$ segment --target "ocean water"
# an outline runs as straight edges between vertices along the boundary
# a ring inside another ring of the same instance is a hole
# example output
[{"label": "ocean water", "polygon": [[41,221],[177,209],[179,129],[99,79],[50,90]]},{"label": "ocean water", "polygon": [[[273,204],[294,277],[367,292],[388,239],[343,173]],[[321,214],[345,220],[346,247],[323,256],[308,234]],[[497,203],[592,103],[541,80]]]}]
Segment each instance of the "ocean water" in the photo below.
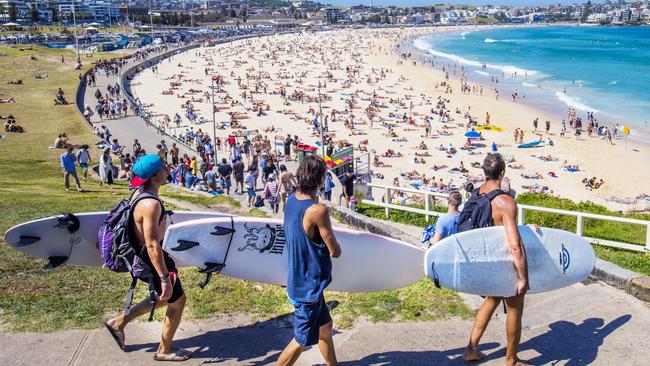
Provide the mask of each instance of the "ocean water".
[{"label": "ocean water", "polygon": [[579,115],[586,116],[587,111],[594,112],[598,121],[607,124],[621,123],[632,127],[632,135],[647,141],[650,124],[650,27],[588,27],[562,26],[564,27],[507,28],[434,34],[414,40],[414,46],[430,54],[439,63],[451,65],[456,64],[457,74],[464,66],[469,82],[479,82],[494,87],[491,77],[498,77],[501,97],[509,98],[516,89],[520,97],[526,95],[526,102],[554,113],[560,118],[565,117],[569,107],[575,108]]}]

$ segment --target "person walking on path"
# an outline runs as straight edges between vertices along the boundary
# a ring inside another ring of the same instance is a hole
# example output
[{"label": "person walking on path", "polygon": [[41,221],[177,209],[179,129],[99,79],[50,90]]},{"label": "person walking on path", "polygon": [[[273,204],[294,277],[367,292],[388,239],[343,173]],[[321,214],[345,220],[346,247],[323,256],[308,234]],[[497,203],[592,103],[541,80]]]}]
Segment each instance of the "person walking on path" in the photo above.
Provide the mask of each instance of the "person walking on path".
[{"label": "person walking on path", "polygon": [[76,158],[79,165],[82,171],[82,178],[86,183],[87,179],[88,166],[91,162],[91,159],[90,154],[88,150],[89,146],[87,145],[83,145],[80,150],[77,154]]},{"label": "person walking on path", "polygon": [[222,157],[222,164],[218,168],[218,172],[220,177],[222,190],[226,190],[226,194],[230,195],[232,169],[231,165],[227,163],[227,159]]},{"label": "person walking on path", "polygon": [[69,177],[73,176],[78,193],[82,191],[79,179],[77,173],[75,164],[77,160],[73,152],[74,150],[73,146],[68,146],[65,152],[61,154],[60,159],[60,164],[63,170],[64,178],[64,185],[66,190],[69,190]]},{"label": "person walking on path", "polygon": [[265,198],[269,203],[271,209],[273,213],[278,213],[279,209],[280,191],[280,186],[276,178],[274,173],[271,173],[268,178],[265,184],[264,190]]},{"label": "person walking on path", "polygon": [[[167,307],[163,323],[162,338],[154,357],[155,361],[185,361],[191,357],[191,353],[181,348],[175,349],[172,345],[174,335],[180,323],[186,302],[186,297],[174,262],[161,247],[167,224],[167,213],[159,200],[153,197],[147,197],[137,202],[133,208],[129,225],[133,239],[134,249],[142,253],[141,259],[153,271],[153,284],[158,295],[155,307]],[[143,156],[135,162],[133,169],[134,176],[130,185],[139,188],[132,197],[132,201],[140,194],[147,193],[157,197],[161,185],[166,183],[169,172],[167,165],[156,155],[150,154]],[[123,351],[125,346],[125,336],[124,329],[129,322],[150,311],[149,298],[134,306],[128,315],[121,314],[107,321],[105,325],[119,346]]]},{"label": "person walking on path", "polygon": [[244,179],[244,184],[246,188],[247,194],[247,201],[248,207],[252,207],[255,199],[255,183],[256,185],[255,169],[253,166],[249,166],[246,175]]},{"label": "person walking on path", "polygon": [[113,178],[113,169],[111,152],[110,148],[106,148],[103,152],[99,159],[99,172],[100,181],[99,183],[101,187],[105,181],[108,185],[112,190]]},{"label": "person walking on path", "polygon": [[429,244],[434,245],[441,240],[456,233],[456,224],[458,219],[459,213],[458,209],[462,202],[462,196],[458,190],[450,193],[448,200],[448,212],[437,220],[435,233]]},{"label": "person walking on path", "polygon": [[289,195],[294,192],[296,185],[295,178],[291,172],[287,170],[286,165],[280,164],[280,174],[279,179],[281,198],[282,207],[284,212],[286,208],[286,200]]},{"label": "person walking on path", "polygon": [[484,161],[483,166],[486,181],[478,190],[477,194],[494,198],[490,201],[492,226],[503,226],[506,236],[508,250],[511,254],[518,278],[517,282],[516,295],[507,298],[487,296],[479,309],[472,329],[468,345],[463,355],[464,361],[480,361],[486,356],[477,349],[481,338],[489,323],[495,310],[501,302],[505,301],[507,309],[506,331],[507,335],[506,365],[528,365],[517,358],[517,352],[521,336],[521,323],[524,306],[524,297],[528,289],[528,271],[526,254],[517,227],[517,205],[512,197],[505,192],[501,191],[501,182],[505,174],[505,163],[500,154],[488,154]]},{"label": "person walking on path", "polygon": [[285,234],[288,259],[287,294],[294,307],[294,337],[282,352],[277,361],[277,366],[293,365],[306,347],[317,344],[327,365],[336,365],[337,361],[332,334],[333,323],[323,295],[323,292],[332,280],[332,264],[331,257],[338,258],[341,254],[341,249],[334,234],[327,207],[317,203],[317,195],[325,180],[326,166],[322,158],[315,156],[307,156],[302,161],[297,171],[298,190],[288,198],[284,219]]},{"label": "person walking on path", "polygon": [[350,204],[354,195],[354,181],[356,178],[352,167],[349,167],[344,176],[341,180],[342,188],[343,188],[341,196],[345,198],[345,206],[350,209]]},{"label": "person walking on path", "polygon": [[240,195],[244,194],[244,177],[245,165],[243,161],[242,156],[238,156],[236,162],[232,165],[235,182],[235,193],[239,193]]}]

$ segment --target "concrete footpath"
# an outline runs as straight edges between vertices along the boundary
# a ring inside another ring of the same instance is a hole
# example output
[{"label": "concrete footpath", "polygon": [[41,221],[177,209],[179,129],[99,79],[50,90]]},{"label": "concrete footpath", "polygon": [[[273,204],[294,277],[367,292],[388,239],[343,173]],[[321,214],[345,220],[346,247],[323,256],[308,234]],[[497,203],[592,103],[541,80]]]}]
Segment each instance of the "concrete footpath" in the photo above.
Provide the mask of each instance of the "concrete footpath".
[{"label": "concrete footpath", "polygon": [[[579,284],[553,292],[527,296],[520,356],[536,365],[648,365],[645,350],[650,348],[650,308],[648,304],[605,284],[597,282],[588,284]],[[386,323],[373,324],[363,320],[351,330],[336,330],[335,341],[339,360],[342,365],[459,365],[464,363],[460,357],[472,324],[471,320],[450,319],[432,322]],[[152,359],[160,337],[161,323],[136,322],[126,328],[127,346],[125,352],[120,351],[104,327],[88,331],[71,331],[49,334],[0,334],[0,365],[149,365],[158,364]],[[291,317],[283,317],[252,323],[241,317],[224,317],[216,319],[194,322],[183,322],[176,336],[176,345],[194,351],[194,358],[182,364],[195,365],[214,363],[226,365],[264,365],[273,363],[292,335]],[[498,310],[482,341],[481,350],[488,355],[485,365],[503,365],[505,350],[504,313]],[[317,348],[312,347],[300,357],[298,365],[322,364],[322,359]]]}]

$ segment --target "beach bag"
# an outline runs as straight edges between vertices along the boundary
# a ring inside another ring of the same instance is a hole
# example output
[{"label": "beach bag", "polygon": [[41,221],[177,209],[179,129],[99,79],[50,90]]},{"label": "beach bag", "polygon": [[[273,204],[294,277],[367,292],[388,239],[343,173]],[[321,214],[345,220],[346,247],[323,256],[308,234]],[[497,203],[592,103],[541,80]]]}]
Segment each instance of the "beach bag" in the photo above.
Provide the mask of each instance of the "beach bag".
[{"label": "beach bag", "polygon": [[493,226],[493,223],[491,211],[491,201],[496,197],[502,194],[507,194],[498,188],[485,194],[479,194],[479,187],[472,192],[472,193],[469,199],[465,204],[463,209],[460,214],[457,221],[457,231],[458,233],[478,228]]},{"label": "beach bag", "polygon": [[131,234],[131,226],[133,209],[137,203],[143,199],[150,198],[155,199],[162,204],[159,198],[155,195],[144,191],[134,199],[130,197],[119,202],[109,213],[102,223],[98,233],[98,248],[105,267],[115,272],[129,272],[132,278],[132,282],[126,297],[124,312],[127,316],[131,309],[131,305],[138,279],[146,280],[149,284],[150,300],[151,307],[149,321],[153,320],[153,313],[157,297],[153,283],[153,277],[151,269],[141,258],[146,248],[137,248]]},{"label": "beach bag", "polygon": [[420,239],[421,243],[425,243],[428,242],[435,234],[436,225],[427,225],[423,230]]}]

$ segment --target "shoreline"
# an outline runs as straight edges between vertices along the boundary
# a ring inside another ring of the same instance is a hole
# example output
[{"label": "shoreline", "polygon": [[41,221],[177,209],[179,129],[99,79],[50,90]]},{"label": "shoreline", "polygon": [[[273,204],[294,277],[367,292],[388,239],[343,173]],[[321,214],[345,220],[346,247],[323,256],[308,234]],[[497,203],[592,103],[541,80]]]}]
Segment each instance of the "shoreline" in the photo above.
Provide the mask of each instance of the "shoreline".
[{"label": "shoreline", "polygon": [[[179,76],[179,90],[185,91],[189,83],[201,85],[203,91],[208,85],[202,72],[204,65],[212,63],[229,79],[230,85],[224,86],[224,91],[236,101],[241,94],[233,75],[246,78],[245,68],[269,74],[264,80],[271,90],[279,85],[288,85],[288,92],[297,91],[313,94],[320,74],[328,70],[318,57],[333,57],[327,62],[337,62],[330,68],[339,82],[326,85],[324,92],[330,99],[323,102],[324,113],[329,114],[333,109],[343,111],[350,93],[358,102],[354,109],[355,133],[342,126],[342,117],[330,125],[330,132],[356,147],[364,140],[370,140],[366,146],[380,156],[386,147],[403,152],[404,159],[378,158],[394,167],[372,167],[384,176],[378,183],[391,184],[394,178],[414,170],[426,176],[459,186],[468,178],[481,175],[480,170],[469,166],[486,150],[478,148],[478,155],[466,155],[463,151],[449,158],[437,151],[436,146],[451,144],[460,147],[465,142],[462,114],[453,113],[455,109],[465,112],[470,105],[472,114],[481,124],[486,111],[490,112],[493,122],[505,128],[503,133],[486,133],[485,146],[495,142],[503,154],[516,158],[517,163],[527,166],[522,170],[507,170],[513,186],[519,193],[532,184],[547,186],[556,195],[578,201],[588,200],[618,211],[643,210],[648,208],[619,202],[644,193],[641,182],[649,177],[642,169],[641,153],[632,154],[632,144],[628,143],[629,167],[639,175],[632,174],[619,164],[623,145],[615,145],[609,152],[597,145],[599,141],[574,141],[569,138],[558,140],[557,134],[551,135],[559,144],[552,148],[540,148],[523,151],[512,147],[512,131],[516,128],[525,128],[527,137],[531,135],[528,123],[520,124],[516,121],[532,121],[533,116],[547,116],[528,106],[520,103],[498,102],[498,109],[488,92],[485,96],[446,93],[432,86],[444,78],[442,72],[427,65],[398,64],[400,56],[389,51],[394,45],[407,39],[446,30],[453,31],[461,28],[435,28],[371,30],[338,30],[312,34],[271,36],[246,42],[235,42],[173,56],[175,60],[161,63],[159,75],[146,70],[132,79],[132,87],[146,104],[152,103],[155,114],[170,115],[183,112],[178,105],[189,100],[172,95],[159,95],[173,74]],[[299,135],[304,142],[311,144],[318,137],[310,133],[309,122],[316,103],[293,101],[288,108],[279,96],[271,91],[256,95],[257,100],[269,107],[269,113],[243,120],[249,130],[278,126],[273,132],[282,135],[288,133]],[[450,99],[449,112],[456,121],[453,126],[433,121],[433,130],[454,131],[449,135],[441,135],[426,139],[421,137],[422,129],[412,128],[385,114],[389,111],[396,116],[409,113],[409,108],[396,103],[400,100],[413,101],[412,116],[419,123],[435,104],[435,97]],[[384,106],[380,111],[382,124],[392,124],[404,141],[397,143],[383,133],[385,126],[370,127],[361,110],[372,97],[373,91]],[[337,84],[344,78],[343,65],[355,65],[351,52],[364,64],[357,64],[360,70],[359,80],[347,86]],[[561,178],[549,178],[545,172],[557,169],[563,159],[581,165],[581,173],[561,174]],[[211,134],[211,114],[205,103],[196,103],[196,113],[206,121],[191,126],[202,128]],[[606,184],[597,191],[586,191],[579,181],[587,175],[605,179]],[[412,164],[420,140],[429,146],[426,165]],[[469,172],[461,175],[451,170],[435,170],[429,167],[435,164],[446,165],[450,169],[464,160]],[[272,45],[285,51],[273,55],[273,61],[261,56]],[[540,161],[536,156],[551,154],[562,160],[553,162]],[[544,177],[532,181],[519,176],[540,172]],[[250,112],[242,105],[227,108],[242,114]],[[385,78],[373,76],[371,70],[385,70]],[[400,178],[400,185],[411,187],[413,180]],[[455,92],[459,89],[458,79],[449,78]],[[216,121],[225,121],[229,116],[221,110]],[[598,158],[608,170],[590,163]],[[294,83],[297,73],[304,75],[301,83]],[[290,78],[286,81],[270,76],[281,74]],[[216,133],[222,137],[232,130],[227,128]],[[218,55],[219,62],[205,61]],[[607,201],[612,196],[619,197],[618,202]],[[137,83],[147,85],[146,89],[138,88]],[[186,122],[180,130],[190,127]],[[372,76],[364,83],[366,75]],[[342,45],[347,47],[345,54]]]},{"label": "shoreline", "polygon": [[[442,56],[430,53],[426,50],[420,48],[414,43],[419,39],[426,38],[437,34],[458,31],[458,29],[445,29],[426,35],[414,37],[403,45],[416,55],[420,56],[422,60],[426,59],[446,62],[449,65],[458,65],[465,68],[467,72],[467,78],[473,83],[478,83],[489,89],[494,88],[495,84],[491,84],[487,76],[498,77],[502,83],[496,85],[500,88],[519,89],[523,86],[524,90],[518,90],[523,96],[518,98],[517,103],[525,103],[538,110],[543,114],[553,116],[559,121],[567,118],[567,111],[571,108],[575,109],[580,117],[584,116],[589,110],[599,113],[599,119],[606,119],[605,125],[613,125],[617,119],[625,121],[627,117],[618,116],[610,109],[597,109],[583,103],[580,96],[563,94],[559,90],[546,86],[542,88],[540,84],[535,85],[525,81],[520,84],[517,80],[522,80],[490,74],[473,66],[457,61],[461,59],[466,60],[463,55],[444,52],[432,48],[433,51],[447,55]],[[629,137],[629,140],[645,148],[650,148],[650,128],[647,124],[648,120],[644,121],[638,121],[629,125],[633,132]],[[479,26],[469,31],[483,31],[495,29],[520,28],[541,28],[577,26],[572,23],[552,23],[554,24],[536,25]],[[522,72],[529,71],[516,66],[507,65],[495,67],[503,76],[505,67]],[[548,83],[569,82],[566,80],[559,80],[550,75],[551,79],[543,82]],[[625,137],[621,133],[619,141],[624,141]],[[607,27],[598,25],[590,25],[590,27]],[[526,99],[527,91],[530,93]],[[504,97],[508,97],[505,93]]]}]

